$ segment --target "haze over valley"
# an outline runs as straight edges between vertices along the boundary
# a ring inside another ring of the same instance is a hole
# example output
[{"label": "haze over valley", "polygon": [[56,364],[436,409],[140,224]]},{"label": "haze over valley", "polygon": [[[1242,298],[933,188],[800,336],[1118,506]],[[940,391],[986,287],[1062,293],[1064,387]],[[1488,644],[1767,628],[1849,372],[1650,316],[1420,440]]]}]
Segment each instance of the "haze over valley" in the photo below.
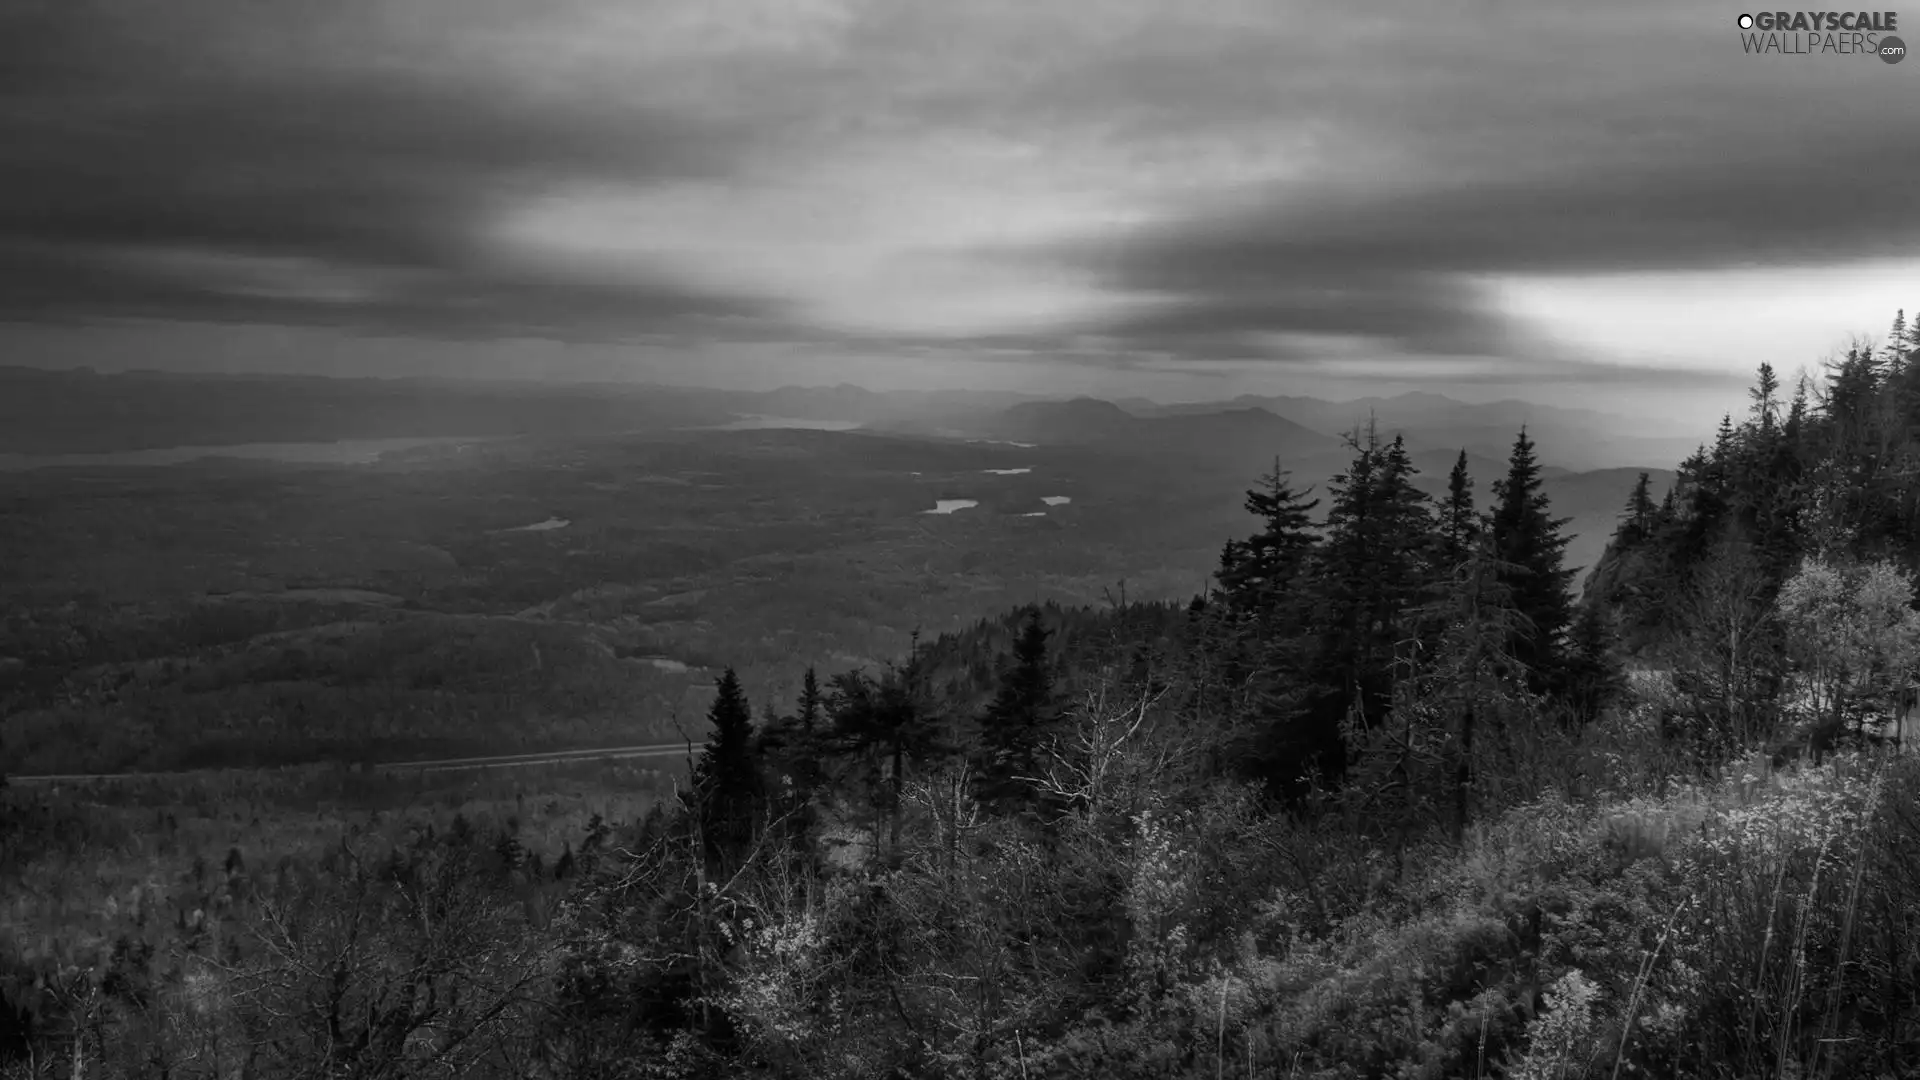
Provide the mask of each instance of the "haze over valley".
[{"label": "haze over valley", "polygon": [[[1649,472],[1658,498],[1672,471],[1635,465],[1664,459],[1673,441],[1598,414],[1505,403],[1469,407],[1433,394],[1338,403],[1299,398],[1163,406],[1151,402],[873,394],[847,386],[754,394],[635,387],[595,389],[197,376],[7,373],[4,491],[12,552],[2,587],[11,617],[0,652],[28,672],[7,721],[14,771],[56,773],[428,757],[670,741],[699,713],[718,668],[731,664],[756,696],[787,697],[818,658],[860,667],[900,654],[914,630],[936,635],[1021,603],[1098,604],[1122,588],[1137,600],[1178,599],[1205,590],[1223,539],[1240,527],[1239,493],[1278,459],[1303,484],[1324,485],[1352,456],[1342,437],[1370,415],[1384,435],[1405,423],[1421,490],[1438,495],[1461,448],[1473,473],[1491,480],[1505,468],[1499,448],[1525,423],[1542,446],[1544,488],[1569,525],[1568,565],[1590,567],[1611,535],[1637,474]],[[77,436],[73,416],[104,413],[123,421]],[[273,418],[290,401],[306,402],[296,423]]]}]

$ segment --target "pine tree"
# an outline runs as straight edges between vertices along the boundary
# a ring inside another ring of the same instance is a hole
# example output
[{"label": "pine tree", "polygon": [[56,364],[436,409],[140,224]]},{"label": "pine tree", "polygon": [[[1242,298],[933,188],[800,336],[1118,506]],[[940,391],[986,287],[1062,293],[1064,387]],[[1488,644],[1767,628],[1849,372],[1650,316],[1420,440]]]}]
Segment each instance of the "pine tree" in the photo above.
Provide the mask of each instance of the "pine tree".
[{"label": "pine tree", "polygon": [[1373,426],[1348,438],[1356,454],[1349,468],[1332,482],[1325,540],[1318,550],[1312,587],[1314,610],[1311,624],[1316,638],[1308,671],[1313,687],[1306,713],[1293,719],[1287,740],[1298,758],[1317,763],[1325,774],[1336,779],[1346,769],[1342,725],[1351,721],[1370,729],[1390,710],[1400,643],[1413,636],[1416,610],[1428,596],[1431,580],[1429,556],[1438,544],[1426,495],[1413,486],[1414,469],[1400,437],[1383,446]]},{"label": "pine tree", "polygon": [[1437,560],[1443,575],[1448,575],[1471,555],[1478,540],[1480,525],[1474,501],[1466,451],[1462,449],[1449,475],[1447,494],[1440,507],[1437,526],[1439,541]]},{"label": "pine tree", "polygon": [[1789,408],[1786,435],[1789,440],[1797,440],[1803,430],[1809,410],[1809,388],[1808,379],[1803,372],[1796,384],[1795,394]]},{"label": "pine tree", "polygon": [[1508,647],[1529,672],[1529,686],[1537,693],[1560,687],[1563,681],[1563,635],[1572,619],[1570,584],[1574,573],[1562,567],[1564,549],[1570,539],[1561,531],[1570,519],[1550,517],[1550,503],[1544,492],[1532,441],[1523,427],[1511,452],[1508,475],[1494,485],[1495,504],[1487,524],[1494,558],[1512,566],[1500,575],[1522,623]]},{"label": "pine tree", "polygon": [[820,688],[814,667],[810,666],[805,670],[796,716],[800,733],[810,737],[816,733],[823,717],[826,699]]},{"label": "pine tree", "polygon": [[759,753],[778,774],[787,777],[802,802],[818,783],[824,710],[826,699],[820,688],[814,668],[810,666],[805,672],[795,713],[777,716],[767,706],[766,719],[760,729],[757,745]]},{"label": "pine tree", "polygon": [[1648,538],[1651,534],[1657,509],[1650,496],[1650,474],[1641,471],[1631,492],[1621,526],[1616,535],[1625,544],[1636,544]]},{"label": "pine tree", "polygon": [[1310,515],[1320,501],[1307,499],[1308,491],[1293,489],[1288,473],[1276,461],[1273,470],[1262,478],[1263,487],[1246,492],[1245,509],[1263,521],[1263,528],[1245,541],[1227,543],[1217,575],[1224,597],[1235,610],[1269,619],[1283,607],[1288,587],[1293,583],[1315,541]]},{"label": "pine tree", "polygon": [[1443,725],[1451,764],[1446,785],[1451,792],[1452,824],[1456,840],[1463,834],[1469,816],[1479,763],[1489,743],[1496,751],[1505,743],[1517,689],[1524,681],[1525,672],[1510,648],[1527,627],[1505,582],[1516,576],[1520,568],[1500,561],[1495,555],[1493,537],[1484,531],[1468,558],[1453,571],[1443,592],[1422,614],[1430,624],[1441,627],[1410,688],[1427,723]]},{"label": "pine tree", "polygon": [[1716,482],[1722,485],[1723,492],[1730,477],[1730,468],[1738,453],[1738,434],[1729,414],[1724,414],[1717,430],[1714,450],[1711,461]]},{"label": "pine tree", "polygon": [[980,721],[981,741],[976,757],[976,796],[996,811],[1007,812],[1029,805],[1032,787],[1025,779],[1038,775],[1041,741],[1055,719],[1053,682],[1048,653],[1049,632],[1043,624],[1038,609],[1032,609],[1014,646],[1012,663],[1001,676],[997,692]]},{"label": "pine tree", "polygon": [[1770,363],[1762,362],[1758,369],[1756,384],[1749,392],[1752,402],[1752,415],[1754,423],[1761,432],[1770,433],[1775,425],[1779,408],[1778,393],[1780,384]]},{"label": "pine tree", "polygon": [[1612,634],[1600,605],[1596,603],[1584,603],[1579,606],[1569,633],[1566,682],[1567,703],[1577,721],[1589,722],[1622,691],[1624,678],[1612,652]]},{"label": "pine tree", "polygon": [[734,669],[727,667],[716,685],[716,697],[707,714],[712,731],[693,772],[693,791],[710,859],[725,863],[751,846],[754,821],[762,791],[750,707]]},{"label": "pine tree", "polygon": [[1828,449],[1845,463],[1851,472],[1859,463],[1871,443],[1870,429],[1874,415],[1873,401],[1881,386],[1882,373],[1876,352],[1870,348],[1855,346],[1840,363],[1831,368],[1823,416],[1832,437]]},{"label": "pine tree", "polygon": [[[890,816],[892,847],[897,851],[905,776],[908,766],[946,750],[938,738],[938,721],[924,692],[918,644],[905,667],[888,666],[877,679],[857,670],[833,677],[828,705],[835,737],[847,751],[868,759],[871,804],[877,815]],[[878,840],[880,823],[876,816],[873,833]]]}]

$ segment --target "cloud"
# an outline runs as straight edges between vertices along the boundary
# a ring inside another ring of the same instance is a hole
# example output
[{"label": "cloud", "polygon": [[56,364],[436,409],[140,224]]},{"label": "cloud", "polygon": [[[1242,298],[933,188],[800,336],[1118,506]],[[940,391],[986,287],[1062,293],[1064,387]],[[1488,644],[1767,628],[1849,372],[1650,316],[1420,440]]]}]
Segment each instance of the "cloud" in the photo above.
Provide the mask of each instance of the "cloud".
[{"label": "cloud", "polygon": [[1432,362],[1431,370],[1615,379],[1604,350],[1511,297],[1564,279],[1761,266],[1797,271],[1907,253],[1920,237],[1920,113],[1911,108],[1911,73],[1869,57],[1747,56],[1719,5],[1633,0],[1601,10],[1568,0],[1499,8],[1456,0],[1405,0],[1349,11],[1269,0],[970,0],[658,0],[335,0],[331,3],[67,0],[8,6],[0,17],[1,319],[141,317],[318,325],[435,337],[518,335],[654,342],[785,341],[848,352],[1021,356],[1141,370],[1168,364]]},{"label": "cloud", "polygon": [[737,315],[776,308],[775,301],[687,287],[661,269],[611,285],[505,261],[484,240],[502,210],[558,182],[608,175],[629,183],[723,176],[751,136],[738,125],[692,118],[626,100],[555,93],[485,66],[450,63],[386,37],[375,6],[354,2],[307,18],[291,3],[247,8],[188,0],[176,5],[48,5],[11,11],[0,31],[0,70],[10,71],[10,105],[0,116],[0,170],[9,180],[0,208],[0,267],[10,284],[0,317],[94,313],[324,323],[363,318],[370,326],[461,332],[539,327],[592,335],[612,322],[637,327],[680,316]]},{"label": "cloud", "polygon": [[1127,100],[1126,81],[1166,90],[1135,99],[1134,115],[1151,116],[1184,93],[1193,112],[1208,100],[1222,125],[1243,120],[1264,86],[1271,129],[1293,133],[1300,148],[1291,171],[1242,183],[1144,225],[1062,245],[1035,245],[1033,258],[1096,271],[1112,290],[1156,298],[1104,325],[1078,328],[1120,336],[1140,348],[1206,355],[1312,359],[1312,351],[1285,348],[1289,336],[1344,335],[1395,352],[1443,357],[1494,355],[1577,361],[1588,351],[1502,305],[1502,283],[1619,274],[1767,267],[1805,272],[1911,253],[1920,237],[1920,116],[1903,102],[1912,89],[1870,56],[1746,56],[1722,14],[1695,6],[1631,5],[1585,20],[1568,4],[1493,11],[1445,5],[1402,9],[1399,19],[1340,21],[1313,38],[1316,56],[1252,29],[1217,55],[1221,68],[1271,46],[1273,74],[1171,76],[1210,69],[1176,64],[1179,45],[1133,54],[1081,76],[1078,94]]}]

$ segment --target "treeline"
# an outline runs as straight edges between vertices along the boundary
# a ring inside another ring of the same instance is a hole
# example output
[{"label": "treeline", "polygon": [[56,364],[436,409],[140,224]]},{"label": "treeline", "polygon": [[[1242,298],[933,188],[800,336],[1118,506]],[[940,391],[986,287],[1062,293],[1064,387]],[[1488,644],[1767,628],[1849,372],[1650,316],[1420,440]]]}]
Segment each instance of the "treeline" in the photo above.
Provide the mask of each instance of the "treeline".
[{"label": "treeline", "polygon": [[[1895,351],[1867,349],[1786,404],[1764,368],[1753,415],[1691,461],[1664,507],[1637,491],[1608,555],[1577,602],[1531,439],[1521,431],[1483,506],[1461,457],[1441,498],[1422,495],[1402,441],[1355,431],[1350,466],[1319,490],[1297,484],[1279,463],[1245,498],[1255,528],[1223,547],[1214,588],[1184,605],[1115,601],[1100,611],[1037,606],[922,644],[893,666],[808,676],[791,701],[753,703],[730,670],[720,680],[688,786],[640,822],[592,822],[556,850],[528,851],[513,828],[424,830],[383,850],[344,842],[318,863],[229,856],[159,894],[109,899],[119,930],[78,942],[14,943],[0,979],[0,1052],[17,1075],[681,1077],[1269,1077],[1896,1076],[1920,1074],[1920,766],[1870,736],[1868,720],[1920,665],[1920,630],[1898,484],[1907,444],[1888,435],[1919,344],[1902,326]],[[1766,757],[1797,731],[1826,766],[1773,772]]]},{"label": "treeline", "polygon": [[1619,527],[1587,584],[1629,653],[1672,675],[1669,733],[1682,729],[1704,760],[1723,758],[1747,740],[1777,736],[1790,711],[1790,672],[1818,669],[1821,722],[1809,736],[1824,744],[1910,705],[1912,672],[1896,632],[1909,608],[1898,578],[1920,568],[1920,326],[1909,326],[1901,313],[1883,345],[1856,344],[1818,380],[1803,373],[1788,396],[1772,367],[1760,365],[1746,418],[1724,417],[1713,440],[1681,464],[1677,481],[1661,503],[1650,499],[1644,475],[1626,502]]}]

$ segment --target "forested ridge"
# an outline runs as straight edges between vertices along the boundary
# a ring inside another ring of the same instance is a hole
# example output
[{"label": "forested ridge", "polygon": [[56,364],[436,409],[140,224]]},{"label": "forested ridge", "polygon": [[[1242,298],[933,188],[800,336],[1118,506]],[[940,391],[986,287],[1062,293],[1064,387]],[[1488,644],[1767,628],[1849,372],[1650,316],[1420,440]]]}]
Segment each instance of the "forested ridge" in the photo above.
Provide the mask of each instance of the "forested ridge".
[{"label": "forested ridge", "polygon": [[1249,532],[1224,543],[1213,587],[1186,603],[1139,603],[1119,583],[1102,609],[1033,606],[922,642],[881,670],[812,671],[795,700],[751,702],[731,670],[719,681],[690,777],[646,816],[530,835],[522,818],[414,815],[307,851],[174,851],[171,869],[62,888],[57,928],[42,867],[113,841],[89,832],[87,810],[42,791],[0,791],[0,913],[0,1076],[230,1077],[1898,1077],[1920,1075],[1920,767],[1891,725],[1920,666],[1920,333],[1900,319],[1889,337],[1788,388],[1763,365],[1748,416],[1726,419],[1659,503],[1643,484],[1623,494],[1619,530],[1578,596],[1530,435],[1517,432],[1504,474],[1471,477],[1464,452],[1439,499],[1420,491],[1405,443],[1388,431],[1354,431],[1349,466],[1334,478],[1294,477],[1280,460],[1246,492]]}]

